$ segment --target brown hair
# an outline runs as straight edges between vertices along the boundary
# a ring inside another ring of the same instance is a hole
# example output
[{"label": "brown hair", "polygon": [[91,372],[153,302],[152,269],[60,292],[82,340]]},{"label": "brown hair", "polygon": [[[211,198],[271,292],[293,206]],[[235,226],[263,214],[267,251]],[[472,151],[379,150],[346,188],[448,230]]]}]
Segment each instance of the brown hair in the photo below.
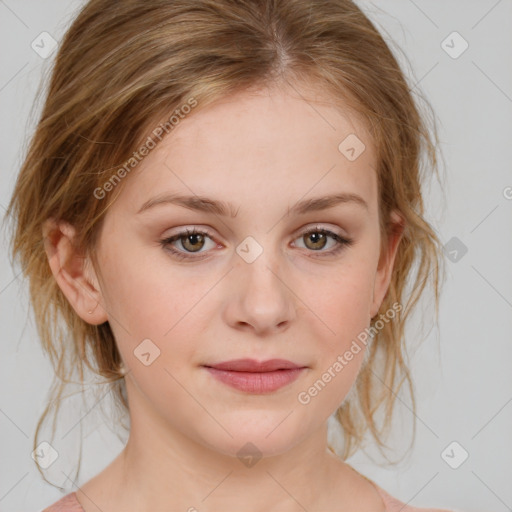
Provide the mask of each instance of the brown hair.
[{"label": "brown hair", "polygon": [[[122,182],[99,201],[95,194],[145,141],[156,125],[193,97],[198,104],[194,112],[222,97],[255,86],[277,87],[285,82],[309,83],[358,114],[371,134],[376,150],[381,234],[389,233],[389,213],[396,208],[407,222],[398,248],[391,283],[377,316],[407,298],[407,304],[376,333],[349,399],[338,408],[335,416],[344,432],[343,459],[360,448],[368,428],[381,449],[389,429],[397,392],[406,381],[411,394],[413,414],[416,408],[404,340],[404,325],[430,279],[433,285],[437,316],[442,249],[435,232],[425,219],[421,184],[431,171],[437,172],[436,131],[430,133],[399,65],[382,36],[365,14],[351,0],[129,0],[121,2],[91,0],[83,7],[65,35],[57,54],[42,113],[21,169],[7,213],[15,220],[11,250],[13,260],[18,256],[30,284],[30,295],[41,342],[55,369],[52,398],[38,422],[33,445],[52,404],[56,406],[53,425],[60,407],[62,391],[75,371],[83,379],[84,364],[109,384],[121,408],[127,410],[124,378],[120,372],[121,359],[108,321],[98,326],[88,324],[77,315],[57,285],[44,250],[42,222],[51,217],[69,222],[77,228],[76,247],[94,256],[93,249],[108,207],[121,191]],[[384,424],[378,426],[376,416],[385,404]],[[405,293],[409,282],[412,292]]]}]

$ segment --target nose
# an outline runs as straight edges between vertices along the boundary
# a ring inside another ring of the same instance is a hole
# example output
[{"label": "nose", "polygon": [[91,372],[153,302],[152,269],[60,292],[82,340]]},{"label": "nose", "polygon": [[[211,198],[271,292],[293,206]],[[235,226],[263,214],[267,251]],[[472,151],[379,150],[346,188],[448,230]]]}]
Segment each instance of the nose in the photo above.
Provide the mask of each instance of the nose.
[{"label": "nose", "polygon": [[235,263],[235,267],[230,274],[230,291],[225,311],[225,321],[232,327],[239,330],[250,331],[257,335],[264,336],[287,329],[296,316],[296,298],[287,280],[287,274],[277,257],[268,250],[264,250],[255,260],[250,263],[242,258]]}]

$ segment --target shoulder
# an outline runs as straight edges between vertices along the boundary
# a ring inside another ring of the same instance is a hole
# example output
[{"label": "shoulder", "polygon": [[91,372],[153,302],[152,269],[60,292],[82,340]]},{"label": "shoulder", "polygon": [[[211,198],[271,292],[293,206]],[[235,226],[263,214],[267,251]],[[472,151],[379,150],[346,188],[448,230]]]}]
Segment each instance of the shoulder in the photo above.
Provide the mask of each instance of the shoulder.
[{"label": "shoulder", "polygon": [[48,507],[42,510],[41,512],[85,512],[77,499],[75,491],[66,495],[59,500]]},{"label": "shoulder", "polygon": [[384,503],[386,512],[458,512],[460,511],[453,510],[433,508],[427,508],[410,506],[389,494],[384,490],[378,486],[375,482],[372,482],[376,488],[382,499]]},{"label": "shoulder", "polygon": [[427,508],[411,506],[392,496],[383,489],[375,482],[349,465],[346,465],[354,472],[367,482],[373,486],[382,501],[381,506],[379,509],[385,512],[460,512],[462,511],[434,508]]}]

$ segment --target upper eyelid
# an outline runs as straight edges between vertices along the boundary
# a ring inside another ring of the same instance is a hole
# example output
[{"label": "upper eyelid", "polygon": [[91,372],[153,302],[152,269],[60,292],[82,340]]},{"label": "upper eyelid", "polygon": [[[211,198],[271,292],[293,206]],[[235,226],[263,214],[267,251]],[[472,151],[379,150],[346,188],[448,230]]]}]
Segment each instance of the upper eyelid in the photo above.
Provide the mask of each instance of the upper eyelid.
[{"label": "upper eyelid", "polygon": [[[204,234],[212,239],[216,241],[216,237],[209,228],[197,227],[198,226],[186,227],[175,233],[162,238],[167,239],[175,237],[185,236],[189,233]],[[328,226],[324,226],[317,224],[309,227],[305,227],[295,231],[293,236],[297,237],[304,234],[312,232],[319,231],[323,230],[332,232],[334,234],[343,238],[348,238],[349,235],[344,235],[346,234],[336,232],[336,229]]]}]

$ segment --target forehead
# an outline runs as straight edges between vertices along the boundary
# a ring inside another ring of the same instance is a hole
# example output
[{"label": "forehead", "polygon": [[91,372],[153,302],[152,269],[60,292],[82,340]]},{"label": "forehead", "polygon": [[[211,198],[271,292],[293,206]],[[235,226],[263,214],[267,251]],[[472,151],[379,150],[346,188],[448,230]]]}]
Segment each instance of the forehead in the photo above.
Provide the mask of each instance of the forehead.
[{"label": "forehead", "polygon": [[335,191],[358,191],[370,204],[376,202],[375,150],[363,123],[349,110],[310,90],[294,88],[276,90],[260,89],[241,92],[224,98],[206,107],[193,110],[139,163],[127,181],[120,199],[121,204],[138,206],[152,195],[165,191],[212,196],[238,204],[243,211],[243,200],[288,202]]}]

